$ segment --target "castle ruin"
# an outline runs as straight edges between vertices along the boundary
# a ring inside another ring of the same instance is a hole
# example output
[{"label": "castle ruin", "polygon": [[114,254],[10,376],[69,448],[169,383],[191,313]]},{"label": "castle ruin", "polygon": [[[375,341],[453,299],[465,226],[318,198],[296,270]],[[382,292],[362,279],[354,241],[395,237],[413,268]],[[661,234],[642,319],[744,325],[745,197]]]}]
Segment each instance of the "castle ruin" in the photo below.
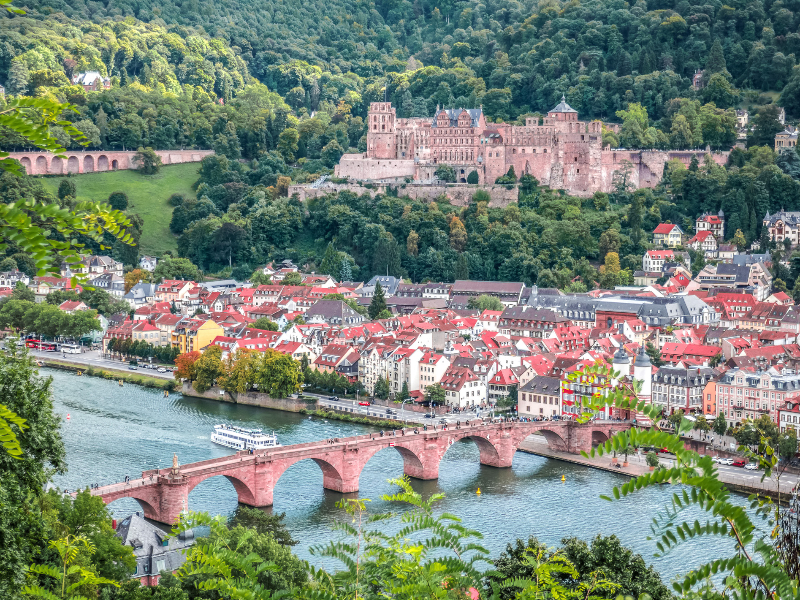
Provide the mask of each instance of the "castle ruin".
[{"label": "castle ruin", "polygon": [[[372,102],[368,112],[367,152],[343,155],[335,170],[335,176],[356,181],[437,183],[434,173],[439,165],[446,164],[455,169],[457,183],[466,183],[471,172],[476,171],[480,185],[492,184],[513,166],[518,178],[527,172],[552,189],[566,189],[570,194],[586,196],[598,191],[612,191],[615,172],[630,167],[629,182],[635,187],[653,187],[661,180],[665,162],[676,158],[688,166],[695,155],[701,162],[709,152],[701,150],[678,151],[632,150],[603,148],[602,136],[603,124],[599,121],[578,121],[578,114],[563,98],[543,119],[528,117],[524,126],[487,122],[482,109],[437,109],[434,118],[397,118],[395,108],[388,102]],[[720,165],[727,161],[728,152],[714,152],[711,158]],[[606,125],[611,130],[618,125]]]}]

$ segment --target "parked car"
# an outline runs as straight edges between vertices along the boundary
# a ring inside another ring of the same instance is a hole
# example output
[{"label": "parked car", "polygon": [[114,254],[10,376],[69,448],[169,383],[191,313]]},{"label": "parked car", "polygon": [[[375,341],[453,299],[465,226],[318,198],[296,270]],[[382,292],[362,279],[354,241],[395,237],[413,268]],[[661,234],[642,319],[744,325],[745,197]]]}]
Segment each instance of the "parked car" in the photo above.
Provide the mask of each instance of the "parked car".
[{"label": "parked car", "polygon": [[732,466],[737,467],[744,467],[746,463],[745,462],[745,461],[741,459],[738,459],[731,462]]},{"label": "parked car", "polygon": [[386,409],[386,415],[395,415],[398,414],[394,411],[390,409]]},{"label": "parked car", "polygon": [[329,400],[334,401],[338,401],[341,399],[337,396],[331,396],[330,398],[329,396]]},{"label": "parked car", "polygon": [[130,364],[128,368],[130,369],[128,370],[138,370],[138,366],[134,364]]},{"label": "parked car", "polygon": [[439,424],[447,424],[447,423],[446,419],[443,418],[439,420]]},{"label": "parked car", "polygon": [[755,463],[748,463],[743,467],[747,470],[758,470],[758,465]]},{"label": "parked car", "polygon": [[720,458],[716,456],[713,456],[711,459],[712,462],[714,463],[718,463],[720,462]]},{"label": "parked car", "polygon": [[720,458],[719,463],[725,465],[733,465],[734,461],[732,458]]},{"label": "parked car", "polygon": [[371,406],[371,403],[366,401],[361,401],[363,402],[359,402],[359,406]]},{"label": "parked car", "polygon": [[167,371],[167,369],[163,367],[159,367],[157,370],[157,372],[162,373],[166,373]]}]

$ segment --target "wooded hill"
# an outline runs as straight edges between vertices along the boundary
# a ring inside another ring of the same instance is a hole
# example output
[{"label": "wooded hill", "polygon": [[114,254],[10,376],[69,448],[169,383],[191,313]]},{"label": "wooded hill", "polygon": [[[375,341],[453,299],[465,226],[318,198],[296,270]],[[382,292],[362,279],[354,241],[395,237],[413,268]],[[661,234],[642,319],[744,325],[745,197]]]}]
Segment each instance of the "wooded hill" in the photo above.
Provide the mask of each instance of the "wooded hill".
[{"label": "wooded hill", "polygon": [[[744,100],[751,104],[766,104],[768,97],[758,98],[758,91],[782,93],[780,101],[791,114],[800,115],[800,71],[794,68],[800,44],[800,2],[796,0],[719,2],[590,0],[563,2],[420,0],[381,0],[377,2],[280,0],[268,3],[245,0],[123,0],[110,3],[54,0],[29,0],[21,4],[35,19],[61,12],[82,24],[131,16],[153,25],[166,25],[180,41],[193,38],[191,27],[227,42],[255,77],[286,98],[295,109],[315,110],[320,101],[346,98],[354,113],[362,116],[369,101],[384,98],[384,88],[403,116],[431,114],[436,105],[483,106],[491,117],[510,120],[531,111],[546,112],[563,93],[584,118],[612,118],[630,102],[642,102],[652,120],[667,114],[667,101],[680,96],[729,108]],[[140,76],[147,58],[123,64],[109,56],[104,64],[119,75]],[[5,41],[0,77],[26,45]],[[241,74],[223,45],[215,47],[223,67]],[[691,87],[691,76],[704,67],[706,88],[697,95]],[[167,43],[151,47],[150,60],[178,52]],[[28,47],[38,44],[35,37],[26,41]],[[757,90],[745,97],[738,90]],[[717,39],[719,52],[711,52]]]}]

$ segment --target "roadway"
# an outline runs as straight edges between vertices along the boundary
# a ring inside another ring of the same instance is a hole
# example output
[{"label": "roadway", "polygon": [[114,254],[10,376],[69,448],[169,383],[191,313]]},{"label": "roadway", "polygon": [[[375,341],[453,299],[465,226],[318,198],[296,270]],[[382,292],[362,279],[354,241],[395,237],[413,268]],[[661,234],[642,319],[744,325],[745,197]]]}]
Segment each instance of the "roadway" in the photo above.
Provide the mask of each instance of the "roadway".
[{"label": "roadway", "polygon": [[[727,483],[737,483],[755,487],[759,487],[763,471],[759,470],[748,470],[742,467],[737,467],[730,465],[726,465],[717,463],[716,466],[720,474],[723,481]],[[780,477],[780,483],[783,490],[788,491],[800,482],[800,475],[792,473],[784,472]],[[659,454],[659,461],[669,467],[673,467],[675,462],[675,458],[669,455]],[[771,479],[765,479],[764,483],[771,482],[777,484],[777,478],[774,473]],[[630,457],[630,460],[644,461],[644,456],[638,457]]]},{"label": "roadway", "polygon": [[[56,360],[86,367],[117,369],[120,370],[128,370],[129,361],[114,360],[103,357],[99,350],[88,350],[79,354],[63,354],[60,352],[51,352],[32,350],[31,348],[30,354],[38,359],[47,360]],[[141,368],[137,369],[146,375],[168,379],[173,379],[172,372],[160,373],[153,369],[139,367]]]},{"label": "roadway", "polygon": [[381,418],[387,418],[411,423],[426,424],[438,424],[442,418],[449,424],[454,424],[458,421],[464,421],[489,416],[491,411],[483,410],[440,415],[438,414],[431,418],[425,418],[425,414],[405,409],[399,404],[394,407],[386,407],[377,405],[361,406],[359,402],[368,401],[364,399],[358,401],[349,399],[331,400],[331,395],[303,392],[302,395],[316,398],[322,407],[340,410],[345,410],[349,413],[359,416],[371,416]]}]

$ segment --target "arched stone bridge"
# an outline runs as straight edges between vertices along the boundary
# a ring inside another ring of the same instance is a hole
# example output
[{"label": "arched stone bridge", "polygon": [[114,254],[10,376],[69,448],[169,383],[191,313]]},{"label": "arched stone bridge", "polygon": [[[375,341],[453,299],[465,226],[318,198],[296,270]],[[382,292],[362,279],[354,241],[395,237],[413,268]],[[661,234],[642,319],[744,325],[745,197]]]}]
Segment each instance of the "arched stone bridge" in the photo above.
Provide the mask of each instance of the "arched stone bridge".
[{"label": "arched stone bridge", "polygon": [[[111,171],[136,168],[133,159],[136,151],[66,151],[66,158],[58,157],[51,153],[35,152],[11,152],[8,157],[18,160],[29,175],[80,173]],[[213,150],[156,150],[164,165],[201,161],[204,157],[214,153]]]},{"label": "arched stone bridge", "polygon": [[366,463],[378,452],[392,446],[403,456],[405,475],[424,480],[438,479],[440,462],[449,446],[461,439],[471,439],[479,447],[481,464],[497,467],[511,467],[514,454],[523,440],[533,433],[541,433],[553,449],[575,453],[591,450],[593,444],[605,442],[611,435],[630,427],[622,422],[597,421],[586,424],[567,422],[519,422],[475,423],[428,431],[408,429],[389,432],[382,437],[376,433],[338,439],[334,444],[324,441],[293,445],[258,451],[254,454],[239,452],[230,456],[183,465],[179,467],[144,471],[140,479],[104,486],[91,490],[92,495],[98,495],[107,503],[126,497],[134,498],[140,503],[146,517],[162,523],[172,524],[188,503],[188,493],[203,480],[217,476],[224,476],[232,483],[242,504],[259,507],[272,505],[274,488],[281,475],[292,465],[303,460],[313,460],[322,468],[324,488],[344,493],[356,492],[359,488],[359,477]]}]

